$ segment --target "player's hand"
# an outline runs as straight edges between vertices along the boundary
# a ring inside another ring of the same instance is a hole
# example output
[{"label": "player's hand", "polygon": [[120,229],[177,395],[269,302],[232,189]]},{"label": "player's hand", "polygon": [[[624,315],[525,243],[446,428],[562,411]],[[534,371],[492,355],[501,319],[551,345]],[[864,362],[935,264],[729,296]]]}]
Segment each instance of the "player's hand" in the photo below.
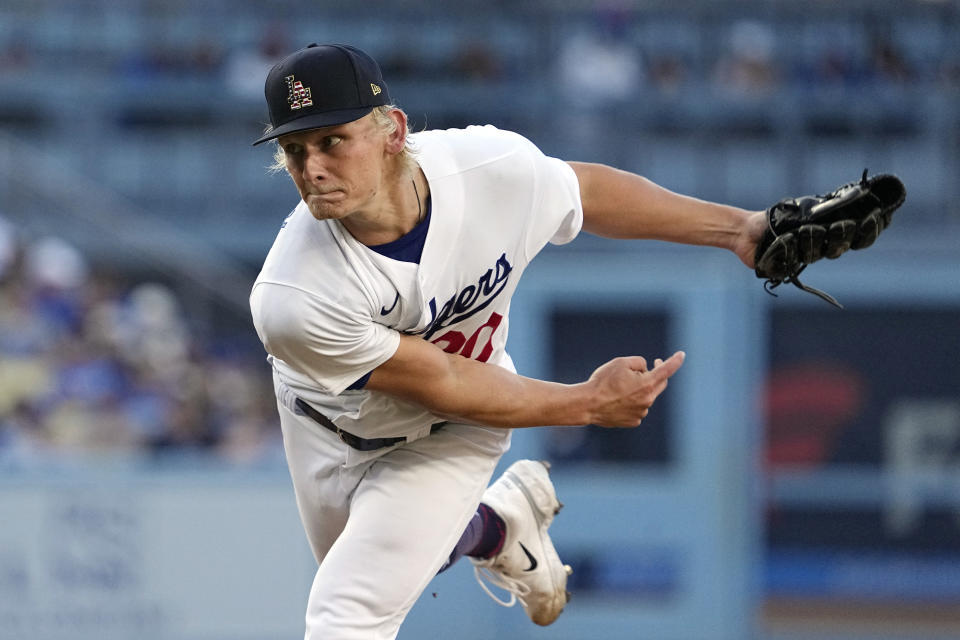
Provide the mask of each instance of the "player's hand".
[{"label": "player's hand", "polygon": [[656,359],[653,368],[648,370],[646,360],[638,356],[616,358],[599,367],[591,376],[586,384],[592,386],[594,401],[592,408],[591,424],[608,427],[635,427],[639,425],[656,399],[666,388],[668,379],[680,368],[685,358],[685,352],[679,351],[666,360]]},{"label": "player's hand", "polygon": [[752,269],[755,268],[755,257],[757,246],[762,238],[767,225],[765,212],[761,211],[751,213],[744,221],[744,224],[735,240],[731,249],[740,259],[746,266]]}]

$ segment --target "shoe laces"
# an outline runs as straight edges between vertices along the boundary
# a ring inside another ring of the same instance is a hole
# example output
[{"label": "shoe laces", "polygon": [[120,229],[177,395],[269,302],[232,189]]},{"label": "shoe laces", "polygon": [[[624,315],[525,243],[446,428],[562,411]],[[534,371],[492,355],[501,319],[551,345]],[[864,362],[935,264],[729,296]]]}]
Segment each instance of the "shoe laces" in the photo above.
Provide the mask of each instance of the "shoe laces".
[{"label": "shoe laces", "polygon": [[[531,590],[530,586],[521,581],[486,566],[475,564],[474,569],[475,576],[482,589],[498,604],[505,607],[513,607],[518,599],[525,605],[524,597],[528,595]],[[501,600],[487,585],[484,579],[511,594],[509,600]]]}]

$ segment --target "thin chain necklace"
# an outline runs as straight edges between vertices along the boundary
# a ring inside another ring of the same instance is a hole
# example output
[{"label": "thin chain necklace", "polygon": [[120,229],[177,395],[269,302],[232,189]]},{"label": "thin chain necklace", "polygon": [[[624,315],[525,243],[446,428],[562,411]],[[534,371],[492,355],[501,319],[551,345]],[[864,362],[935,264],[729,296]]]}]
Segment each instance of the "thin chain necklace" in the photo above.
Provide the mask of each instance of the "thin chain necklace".
[{"label": "thin chain necklace", "polygon": [[423,214],[422,207],[418,190],[416,184],[415,179],[416,178],[412,179],[412,184],[414,189],[418,204],[418,224],[422,219]]}]

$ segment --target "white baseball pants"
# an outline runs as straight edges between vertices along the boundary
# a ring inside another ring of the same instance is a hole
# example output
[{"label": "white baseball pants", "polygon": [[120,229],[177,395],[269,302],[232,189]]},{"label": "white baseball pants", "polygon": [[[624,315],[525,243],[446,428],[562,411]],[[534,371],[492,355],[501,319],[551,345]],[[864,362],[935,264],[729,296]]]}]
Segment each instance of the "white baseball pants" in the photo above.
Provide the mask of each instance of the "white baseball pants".
[{"label": "white baseball pants", "polygon": [[500,457],[509,449],[510,430],[451,424],[425,438],[372,452],[352,450],[333,433],[293,410],[291,392],[279,382],[276,389],[285,450],[301,520],[319,566],[312,585],[307,606],[305,640],[393,640],[410,609],[446,560],[476,510]]}]

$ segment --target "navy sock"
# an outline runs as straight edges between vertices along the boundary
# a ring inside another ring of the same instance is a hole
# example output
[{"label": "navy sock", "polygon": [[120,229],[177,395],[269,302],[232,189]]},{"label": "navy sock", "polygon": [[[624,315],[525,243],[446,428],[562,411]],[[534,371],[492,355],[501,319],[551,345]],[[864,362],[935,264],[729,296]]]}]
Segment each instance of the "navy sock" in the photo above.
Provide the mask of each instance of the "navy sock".
[{"label": "navy sock", "polygon": [[466,555],[483,558],[487,558],[497,554],[502,548],[505,531],[505,526],[502,520],[490,507],[481,503],[440,571],[444,571],[454,564],[460,557]]},{"label": "navy sock", "polygon": [[482,535],[473,548],[467,552],[467,555],[482,558],[488,558],[497,554],[502,550],[505,534],[505,525],[503,521],[495,511],[485,504],[481,503],[476,511],[481,515],[483,530]]}]

